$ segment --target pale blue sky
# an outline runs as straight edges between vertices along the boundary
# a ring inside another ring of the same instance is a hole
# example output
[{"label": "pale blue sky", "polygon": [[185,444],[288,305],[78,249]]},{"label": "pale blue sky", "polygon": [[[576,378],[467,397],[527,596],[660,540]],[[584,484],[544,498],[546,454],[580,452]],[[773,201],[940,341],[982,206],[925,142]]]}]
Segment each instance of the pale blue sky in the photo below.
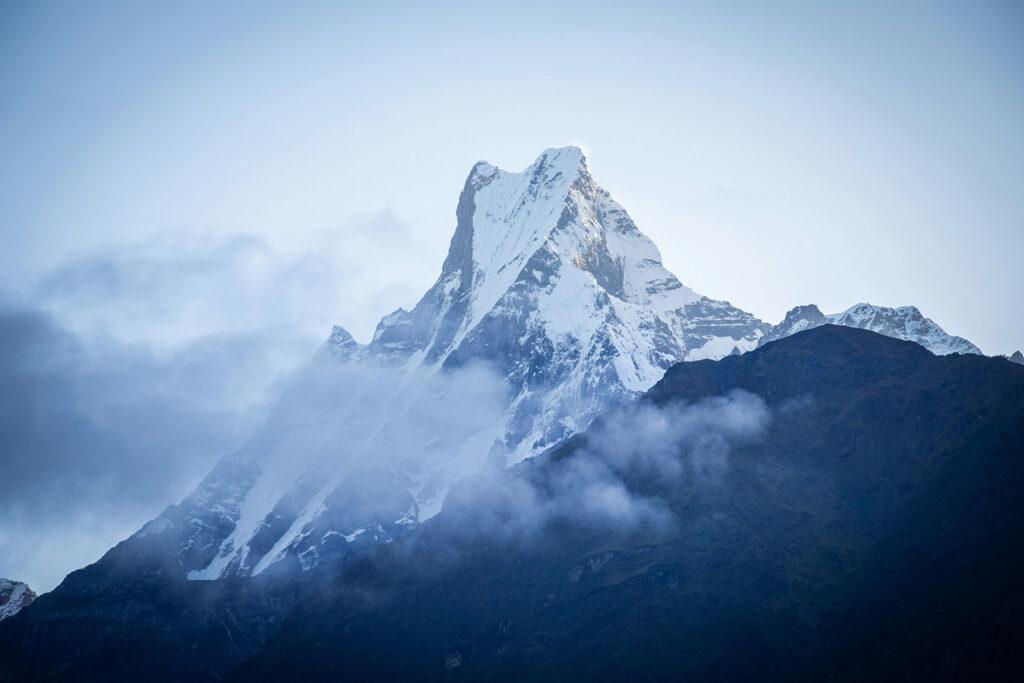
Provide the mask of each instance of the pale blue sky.
[{"label": "pale blue sky", "polygon": [[[110,244],[181,230],[218,234],[250,233],[294,249],[315,243],[314,236],[383,214],[404,225],[425,265],[410,269],[388,230],[364,257],[406,306],[435,276],[454,225],[454,208],[466,174],[477,158],[517,171],[547,147],[578,143],[587,150],[594,174],[660,247],[666,263],[687,285],[775,322],[793,305],[814,302],[830,313],[863,300],[885,305],[915,304],[949,331],[970,338],[988,353],[1007,353],[1024,345],[1020,273],[1024,239],[1024,5],[1012,2],[748,3],[444,3],[8,2],[0,6],[0,271],[13,283]],[[324,312],[322,324],[347,323],[359,337],[386,310],[356,311],[355,304]]]}]

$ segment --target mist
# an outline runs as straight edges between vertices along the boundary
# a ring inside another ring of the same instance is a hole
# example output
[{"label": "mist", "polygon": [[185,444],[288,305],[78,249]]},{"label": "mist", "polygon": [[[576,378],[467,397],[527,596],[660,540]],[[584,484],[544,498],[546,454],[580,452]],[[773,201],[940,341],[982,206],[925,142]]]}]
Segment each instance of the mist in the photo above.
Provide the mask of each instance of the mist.
[{"label": "mist", "polygon": [[205,338],[171,354],[159,356],[142,347],[122,344],[111,340],[85,342],[43,311],[8,308],[0,311],[0,422],[0,574],[28,581],[39,590],[51,589],[67,572],[95,560],[114,543],[128,535],[162,507],[185,494],[219,454],[233,448],[252,430],[264,409],[275,382],[262,379],[262,373],[275,366],[279,340],[240,334]]},{"label": "mist", "polygon": [[446,506],[455,521],[448,525],[459,537],[483,536],[528,541],[542,536],[552,524],[580,525],[605,531],[628,532],[640,529],[670,533],[677,521],[670,504],[672,494],[686,483],[699,489],[717,487],[728,473],[730,452],[736,447],[757,442],[771,424],[774,413],[760,397],[743,391],[692,403],[674,402],[660,407],[644,400],[618,407],[598,419],[585,433],[523,465],[508,471],[494,469],[461,483]]},{"label": "mist", "polygon": [[[26,581],[39,593],[53,588],[67,573],[97,560],[104,552],[192,490],[218,459],[238,449],[258,430],[285,387],[294,382],[337,322],[367,339],[379,317],[401,305],[410,306],[435,267],[406,226],[386,212],[355,219],[338,229],[284,248],[248,234],[168,233],[153,241],[123,242],[73,258],[31,279],[8,280],[0,302],[0,575]],[[386,256],[368,245],[383,237],[393,245]]]},{"label": "mist", "polygon": [[[552,468],[543,484],[504,476],[505,456],[499,445],[508,396],[503,377],[482,364],[440,373],[349,363],[310,362],[335,322],[367,340],[378,316],[416,300],[402,272],[426,269],[421,246],[400,223],[385,215],[364,219],[317,242],[282,250],[254,236],[180,233],[149,243],[126,243],[73,259],[6,293],[0,309],[0,426],[0,575],[27,581],[38,591],[50,590],[70,571],[86,565],[193,490],[219,459],[236,452],[264,427],[315,415],[320,424],[267,480],[282,487],[313,459],[334,473],[390,463],[414,475],[408,486],[420,500],[419,519],[437,514],[451,484],[468,476],[487,504],[465,528],[493,534],[499,517],[534,531],[559,518],[617,527],[670,525],[672,520],[657,487],[635,490],[638,474],[664,485],[689,476],[711,485],[726,472],[730,447],[760,434],[768,413],[756,397],[733,395],[718,402],[662,408],[639,404],[611,413],[594,425],[583,448]],[[368,258],[367,244],[388,235],[396,247],[384,258]]]}]

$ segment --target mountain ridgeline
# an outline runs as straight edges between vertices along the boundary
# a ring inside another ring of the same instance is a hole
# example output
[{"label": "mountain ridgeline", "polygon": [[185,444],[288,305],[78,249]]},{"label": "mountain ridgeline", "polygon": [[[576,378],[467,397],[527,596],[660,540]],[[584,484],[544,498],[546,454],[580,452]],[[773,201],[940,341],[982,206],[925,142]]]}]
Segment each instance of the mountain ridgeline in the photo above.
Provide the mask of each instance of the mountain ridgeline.
[{"label": "mountain ridgeline", "polygon": [[[385,315],[367,345],[337,326],[304,373],[285,392],[262,429],[240,449],[222,459],[191,495],[0,625],[0,680],[264,680],[670,678],[686,674],[705,677],[878,676],[949,667],[998,673],[1016,642],[1005,626],[1017,604],[1009,589],[1010,568],[1021,559],[1017,536],[1024,367],[984,356],[969,341],[948,334],[914,307],[887,308],[865,304],[828,316],[812,305],[794,308],[778,326],[689,289],[663,267],[658,249],[592,177],[580,149],[549,149],[524,171],[510,174],[482,161],[473,166],[457,203],[455,231],[439,277],[415,307]],[[951,623],[976,629],[953,643]]]},{"label": "mountain ridgeline", "polygon": [[[1021,523],[1024,510],[1024,367],[975,355],[934,356],[920,346],[861,330],[825,325],[726,360],[678,364],[641,401],[683,423],[704,420],[704,431],[661,446],[687,467],[669,474],[640,432],[628,435],[642,446],[634,458],[622,460],[623,443],[603,447],[614,434],[596,424],[586,432],[475,493],[456,491],[444,511],[421,529],[415,542],[351,566],[330,588],[299,604],[258,655],[235,671],[235,680],[823,680],[1011,679],[1024,659],[1018,568],[1024,557]],[[633,499],[663,509],[662,517],[632,519],[629,524],[571,515],[545,517],[537,534],[523,533],[530,522],[507,492],[517,481],[530,480],[534,506],[551,502],[561,473],[582,471],[573,463],[597,453],[617,463],[620,484]],[[717,431],[707,431],[709,404],[738,392],[764,402],[763,430],[722,452],[716,439],[749,415],[722,413]],[[712,477],[700,467],[715,453],[721,458]]]}]

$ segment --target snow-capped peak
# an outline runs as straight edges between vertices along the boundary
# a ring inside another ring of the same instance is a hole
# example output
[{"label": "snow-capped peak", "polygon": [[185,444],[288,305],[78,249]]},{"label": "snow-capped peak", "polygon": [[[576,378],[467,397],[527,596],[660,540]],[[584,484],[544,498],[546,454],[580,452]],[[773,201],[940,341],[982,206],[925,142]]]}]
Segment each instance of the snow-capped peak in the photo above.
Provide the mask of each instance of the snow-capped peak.
[{"label": "snow-capped peak", "polygon": [[[663,313],[698,301],[701,297],[683,285],[661,265],[659,249],[635,227],[623,208],[592,180],[583,152],[576,146],[546,149],[533,163],[521,172],[506,172],[484,161],[473,167],[467,185],[472,212],[470,236],[458,235],[453,240],[453,253],[460,239],[471,243],[472,267],[461,269],[461,275],[471,277],[471,326],[479,322],[518,279],[527,263],[542,247],[573,267],[584,272],[611,295],[623,301],[650,306]],[[464,283],[452,281],[452,289]]]},{"label": "snow-capped peak", "polygon": [[949,334],[931,319],[927,318],[915,306],[906,306],[891,308],[864,303],[859,303],[840,313],[827,316],[829,323],[862,328],[921,344],[937,355],[945,355],[953,353],[981,354],[981,349],[965,339]]},{"label": "snow-capped peak", "polygon": [[567,204],[571,188],[581,177],[589,178],[582,153],[577,147],[545,150],[534,163],[519,173],[506,172],[487,164],[476,164],[470,177],[479,180],[473,199],[474,209],[472,227],[472,312],[474,321],[479,321],[515,281],[527,261],[540,247],[558,225]]},{"label": "snow-capped peak", "polygon": [[[548,148],[522,172],[509,172],[483,161],[471,167],[456,208],[456,227],[438,279],[412,310],[398,310],[382,318],[369,345],[359,346],[343,328],[335,327],[317,359],[354,369],[357,382],[334,401],[315,401],[311,412],[301,400],[308,387],[290,389],[258,440],[221,464],[183,505],[161,534],[182,534],[178,547],[189,578],[205,579],[258,573],[283,560],[307,570],[322,563],[342,561],[376,543],[391,542],[437,510],[455,476],[499,458],[511,463],[543,451],[580,430],[611,405],[632,399],[655,383],[669,366],[686,359],[716,358],[754,348],[769,326],[726,302],[709,299],[686,287],[662,265],[659,250],[591,175],[579,147]],[[437,433],[417,433],[411,445],[400,439],[418,396],[437,395],[433,402],[449,400],[456,388],[430,389],[449,375],[482,366],[492,369],[503,389],[495,414],[479,427],[460,418],[457,432],[431,419]],[[369,507],[364,492],[370,484],[378,488]],[[425,454],[436,452],[439,462],[424,466]],[[358,481],[346,463],[360,463]]]},{"label": "snow-capped peak", "polygon": [[956,353],[981,354],[980,348],[965,339],[947,333],[931,319],[927,318],[914,305],[892,308],[865,303],[859,303],[841,312],[824,316],[815,305],[799,306],[789,311],[782,322],[773,328],[762,340],[762,344],[824,324],[834,324],[870,330],[885,335],[918,343],[937,355]]},{"label": "snow-capped peak", "polygon": [[795,307],[787,312],[782,322],[777,325],[762,339],[761,344],[763,344],[783,338],[804,330],[813,328],[827,323],[826,317],[815,304],[810,304]]}]

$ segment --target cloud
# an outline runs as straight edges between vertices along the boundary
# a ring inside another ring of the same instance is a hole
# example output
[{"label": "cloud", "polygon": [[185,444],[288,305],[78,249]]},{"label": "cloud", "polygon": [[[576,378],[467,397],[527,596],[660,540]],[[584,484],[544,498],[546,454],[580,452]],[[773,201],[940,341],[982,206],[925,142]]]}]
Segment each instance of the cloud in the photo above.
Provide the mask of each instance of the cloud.
[{"label": "cloud", "polygon": [[[642,402],[603,417],[572,456],[553,463],[542,480],[505,476],[500,449],[492,450],[507,396],[503,379],[484,366],[426,377],[366,366],[301,371],[335,321],[367,337],[380,314],[416,300],[404,271],[419,272],[428,283],[435,265],[406,227],[380,214],[316,242],[282,248],[249,236],[167,235],[153,242],[122,245],[65,263],[0,305],[0,525],[0,573],[30,582],[38,591],[52,588],[67,572],[92,561],[191,490],[219,458],[237,449],[259,427],[286,386],[324,410],[325,425],[376,425],[380,414],[390,415],[380,436],[334,434],[320,451],[355,461],[398,461],[427,502],[422,514],[436,512],[450,483],[492,465],[493,469],[466,488],[479,503],[463,529],[491,533],[519,529],[532,533],[557,520],[622,528],[673,522],[661,490],[687,476],[712,487],[727,469],[730,448],[761,433],[769,417],[761,400],[743,393],[695,404],[658,408]],[[370,386],[355,415],[340,420],[330,407],[348,400],[352,386]],[[309,405],[292,407],[307,416]]]},{"label": "cloud", "polygon": [[68,572],[93,561],[164,508],[187,494],[218,458],[236,450],[256,429],[280,394],[338,322],[368,337],[377,319],[397,306],[414,304],[418,277],[428,283],[437,263],[405,226],[386,213],[363,217],[340,229],[300,243],[275,245],[245,234],[221,235],[175,232],[147,242],[117,245],[67,262],[0,297],[0,574],[27,581],[37,590],[49,590]]},{"label": "cloud", "polygon": [[772,420],[772,413],[761,398],[747,392],[735,391],[726,396],[714,397],[695,403],[672,403],[660,407],[644,401],[620,407],[596,421],[583,436],[541,458],[543,465],[528,463],[510,473],[494,470],[461,483],[447,507],[457,522],[450,526],[458,536],[483,534],[493,538],[530,539],[553,523],[579,524],[604,529],[628,530],[643,527],[666,530],[675,522],[668,502],[671,494],[684,481],[703,487],[716,487],[728,470],[730,449],[759,439]]},{"label": "cloud", "polygon": [[86,336],[107,335],[160,350],[175,349],[208,335],[241,332],[282,335],[323,340],[333,324],[342,324],[359,339],[367,340],[380,317],[400,306],[412,306],[436,275],[441,258],[428,258],[432,250],[414,236],[408,226],[387,212],[355,218],[343,228],[277,244],[246,234],[216,234],[179,231],[164,233],[148,241],[122,244],[72,260],[45,274],[26,290],[23,300],[54,314],[77,333]]},{"label": "cloud", "polygon": [[244,435],[251,432],[274,392],[261,373],[275,365],[273,342],[244,335],[225,335],[202,340],[172,355],[156,355],[143,348],[110,341],[86,344],[46,314],[28,309],[0,309],[0,430],[0,559],[0,572],[31,580],[41,591],[50,588],[68,571],[98,558],[103,551],[138,527],[144,520],[186,493],[217,457],[237,447]]},{"label": "cloud", "polygon": [[[272,488],[285,491],[307,472],[317,470],[324,478],[356,470],[385,472],[405,491],[411,488],[418,493],[420,519],[438,512],[449,485],[491,463],[503,463],[503,451],[493,450],[504,429],[502,418],[512,395],[506,378],[486,363],[470,363],[448,370],[425,367],[394,366],[370,360],[335,362],[321,356],[294,380],[270,417],[269,430],[285,445],[262,456],[264,474],[280,473]],[[359,516],[360,510],[347,510],[346,516]]]}]

